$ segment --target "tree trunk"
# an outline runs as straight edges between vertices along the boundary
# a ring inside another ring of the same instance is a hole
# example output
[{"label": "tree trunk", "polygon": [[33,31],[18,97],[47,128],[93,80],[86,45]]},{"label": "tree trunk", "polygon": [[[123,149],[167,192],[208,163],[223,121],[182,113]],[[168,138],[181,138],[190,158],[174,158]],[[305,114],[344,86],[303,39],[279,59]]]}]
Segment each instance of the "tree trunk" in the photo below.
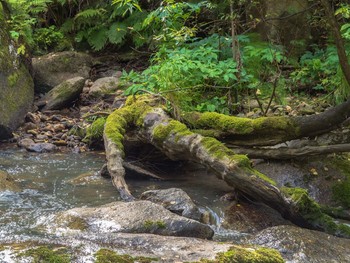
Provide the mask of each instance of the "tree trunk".
[{"label": "tree trunk", "polygon": [[209,135],[234,145],[245,146],[262,146],[275,145],[279,143],[304,137],[319,135],[335,129],[350,116],[350,100],[349,100],[322,113],[308,116],[286,117],[288,116],[274,117],[267,117],[255,119],[243,118],[225,115],[211,112],[201,113],[196,112],[188,113],[183,116],[184,121],[191,127],[193,127],[199,133],[204,132],[205,135]]},{"label": "tree trunk", "polygon": [[133,102],[129,100],[127,108],[116,111],[107,118],[104,135],[109,170],[115,184],[123,196],[132,197],[126,186],[121,160],[123,151],[121,144],[124,128],[128,126],[138,129],[141,137],[156,147],[171,159],[176,160],[190,160],[202,164],[216,173],[219,179],[223,180],[237,191],[256,200],[264,203],[280,212],[282,216],[290,220],[297,225],[325,231],[336,235],[350,238],[350,227],[335,223],[333,219],[322,212],[320,206],[309,197],[306,190],[298,188],[277,188],[275,182],[252,168],[249,159],[244,155],[237,155],[231,150],[215,139],[210,137],[206,137],[190,131],[184,124],[169,118],[162,108],[155,106],[151,108],[149,99],[145,101],[142,96]]}]

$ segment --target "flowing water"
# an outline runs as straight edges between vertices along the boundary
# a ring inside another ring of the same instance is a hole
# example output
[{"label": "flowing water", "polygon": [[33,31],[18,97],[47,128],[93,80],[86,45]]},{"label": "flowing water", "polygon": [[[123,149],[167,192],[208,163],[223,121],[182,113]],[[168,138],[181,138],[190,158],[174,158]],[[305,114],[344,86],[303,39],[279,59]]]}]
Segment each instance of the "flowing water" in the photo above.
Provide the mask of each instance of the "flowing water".
[{"label": "flowing water", "polygon": [[[31,237],[48,237],[37,231],[37,225],[50,216],[60,211],[75,207],[92,206],[97,206],[119,200],[118,194],[112,185],[110,180],[97,176],[97,173],[105,162],[105,157],[103,153],[66,154],[41,154],[31,153],[17,149],[9,148],[0,150],[0,170],[7,171],[23,189],[19,192],[4,191],[0,193],[0,240],[5,240],[10,237],[16,237],[22,240]],[[220,181],[213,175],[208,174],[203,170],[198,170],[187,172],[179,170],[178,174],[171,175],[172,179],[165,181],[158,181],[141,179],[127,179],[128,184],[136,197],[146,190],[153,189],[163,189],[173,187],[181,188],[189,194],[197,204],[210,211],[214,221],[213,226],[219,239],[225,239],[225,237],[241,237],[240,233],[227,231],[220,226],[225,205],[219,198],[230,190],[225,183]],[[73,179],[84,173],[91,173],[95,174],[88,183],[78,184],[71,183]]]}]

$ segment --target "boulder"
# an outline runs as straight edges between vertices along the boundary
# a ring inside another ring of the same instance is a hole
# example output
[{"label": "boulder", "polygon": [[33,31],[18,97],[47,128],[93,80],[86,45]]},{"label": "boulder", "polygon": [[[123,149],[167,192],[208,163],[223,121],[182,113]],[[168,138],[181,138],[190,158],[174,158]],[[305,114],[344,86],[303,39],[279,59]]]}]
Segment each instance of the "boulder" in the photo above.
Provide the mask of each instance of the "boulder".
[{"label": "boulder", "polygon": [[286,261],[295,263],[312,262],[322,263],[337,262],[350,262],[350,240],[348,239],[338,238],[325,233],[301,228],[293,226],[286,225],[284,226],[278,226],[265,229],[252,238],[247,240],[247,243],[251,244],[262,245],[265,247],[273,248],[278,250]]},{"label": "boulder", "polygon": [[43,110],[58,110],[68,106],[75,100],[77,99],[82,91],[85,82],[84,78],[80,77],[77,77],[70,79],[63,82],[51,90],[43,97],[41,101],[45,103]]},{"label": "boulder", "polygon": [[104,94],[110,93],[117,90],[118,88],[119,78],[115,77],[106,77],[98,79],[91,85],[89,92],[89,96],[96,97],[100,96]]},{"label": "boulder", "polygon": [[202,214],[199,209],[194,203],[187,193],[181,189],[175,188],[169,188],[171,189],[159,190],[150,190],[145,192],[141,194],[140,199],[147,200],[161,205],[168,210],[179,215],[195,220],[200,221],[202,217]]},{"label": "boulder", "polygon": [[[36,238],[32,238],[26,237],[26,242],[21,241],[21,236],[11,236],[8,238],[0,240],[0,245],[4,248],[0,250],[0,258],[7,261],[1,262],[33,262],[33,257],[29,257],[27,250],[33,248],[35,252],[43,251],[43,254],[36,253],[36,256],[42,256],[42,262],[69,262],[56,257],[52,257],[48,258],[48,255],[71,255],[71,262],[79,263],[94,262],[131,262],[199,262],[203,259],[208,259],[213,260],[218,253],[224,253],[232,247],[232,243],[217,242],[195,238],[187,237],[181,237],[163,236],[148,234],[113,233],[109,234],[100,233],[96,235],[87,234],[72,236],[56,237],[49,239],[44,237]],[[100,256],[103,250],[106,257],[97,259],[96,251]],[[116,253],[120,255],[128,255],[122,259],[115,256]],[[142,257],[131,261],[130,257]],[[8,239],[14,240],[10,243]],[[110,249],[101,249],[106,247]]]},{"label": "boulder", "polygon": [[3,10],[1,3],[0,5],[0,140],[10,138],[13,130],[14,130],[22,123],[27,112],[31,109],[33,101],[34,95],[33,81],[27,69],[16,52],[16,48],[11,41],[8,32],[6,21],[6,15]]},{"label": "boulder", "polygon": [[53,152],[57,150],[57,146],[51,143],[35,143],[34,140],[33,140],[29,138],[23,138],[25,139],[21,139],[18,143],[18,146],[24,148],[29,151],[31,152],[44,153],[49,152]]},{"label": "boulder", "polygon": [[44,153],[53,152],[57,150],[57,146],[51,143],[35,143],[33,144],[28,146],[26,149],[31,152]]},{"label": "boulder", "polygon": [[115,202],[100,207],[76,208],[57,214],[51,222],[46,223],[46,228],[57,234],[62,233],[73,233],[78,230],[81,231],[87,231],[95,233],[115,233],[119,232],[128,233],[148,233],[169,236],[181,236],[194,237],[206,239],[211,239],[214,233],[209,226],[187,218],[179,216],[170,212],[160,205],[147,201],[135,201],[133,202]]},{"label": "boulder", "polygon": [[39,57],[35,58],[32,60],[34,75],[35,89],[36,93],[45,93],[49,91],[66,80],[78,77],[88,78],[90,70],[94,63],[94,59],[88,54],[71,51],[66,51],[62,52],[52,53]]},{"label": "boulder", "polygon": [[10,177],[8,173],[3,171],[0,171],[0,191],[7,191],[5,190],[17,192],[21,191],[20,187],[16,184],[14,180]]}]

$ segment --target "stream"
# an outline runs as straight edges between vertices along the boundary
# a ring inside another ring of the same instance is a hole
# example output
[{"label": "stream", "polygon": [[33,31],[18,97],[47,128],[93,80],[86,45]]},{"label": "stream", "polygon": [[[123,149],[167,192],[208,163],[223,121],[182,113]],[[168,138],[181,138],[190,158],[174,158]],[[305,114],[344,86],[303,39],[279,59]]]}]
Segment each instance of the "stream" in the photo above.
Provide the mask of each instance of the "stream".
[{"label": "stream", "polygon": [[[96,175],[105,162],[105,157],[103,153],[95,152],[76,154],[72,153],[40,154],[32,153],[12,147],[0,150],[0,170],[6,171],[20,186],[22,190],[18,192],[6,191],[0,192],[0,239],[4,241],[10,237],[19,241],[31,238],[50,238],[48,235],[37,230],[37,226],[44,220],[57,212],[66,210],[76,207],[89,207],[98,206],[120,200],[117,192],[110,180]],[[169,175],[170,180],[160,181],[141,179],[126,178],[132,192],[137,197],[144,191],[152,189],[164,189],[174,187],[180,188],[187,192],[197,205],[210,212],[216,240],[238,240],[246,234],[224,229],[221,225],[224,215],[225,208],[228,204],[219,199],[231,189],[222,181],[218,180],[213,174],[208,174],[205,170],[201,169],[187,172],[180,169]],[[94,174],[88,182],[74,183],[74,179],[85,173]]]}]

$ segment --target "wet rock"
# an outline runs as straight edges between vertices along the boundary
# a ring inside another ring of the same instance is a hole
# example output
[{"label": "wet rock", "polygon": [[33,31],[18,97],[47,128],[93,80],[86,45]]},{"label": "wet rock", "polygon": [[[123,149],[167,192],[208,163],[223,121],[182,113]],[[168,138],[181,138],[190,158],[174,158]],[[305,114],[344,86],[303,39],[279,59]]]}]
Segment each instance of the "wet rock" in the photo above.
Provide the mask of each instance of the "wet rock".
[{"label": "wet rock", "polygon": [[10,177],[8,173],[0,170],[0,191],[7,191],[5,190],[17,192],[21,191],[20,187],[18,186],[14,180]]},{"label": "wet rock", "polygon": [[29,122],[25,123],[22,127],[22,129],[26,132],[30,130],[33,130],[37,128],[38,127],[37,124],[35,124],[31,122]]},{"label": "wet rock", "polygon": [[[49,239],[44,237],[30,239],[26,238],[26,242],[19,242],[13,236],[11,244],[8,240],[0,240],[1,248],[0,255],[0,259],[9,259],[5,262],[32,262],[32,258],[26,257],[24,252],[31,248],[35,249],[40,248],[44,251],[50,251],[45,253],[46,257],[51,254],[59,254],[61,248],[65,254],[69,253],[74,260],[74,263],[78,263],[97,262],[94,255],[99,249],[108,247],[109,251],[113,251],[121,255],[128,255],[134,257],[147,257],[155,259],[151,262],[178,262],[198,262],[202,259],[207,259],[214,260],[217,253],[226,252],[233,245],[228,243],[216,242],[196,238],[163,236],[148,234],[139,234],[117,233],[105,234],[101,233],[97,235],[86,234],[79,237],[71,236],[67,236],[60,238]],[[106,262],[150,262],[150,261],[141,260],[113,261],[113,259],[106,257]],[[57,262],[65,262],[67,261],[57,259]],[[43,250],[43,247],[48,249]]]},{"label": "wet rock", "polygon": [[32,139],[28,138],[25,138],[18,141],[18,146],[23,148],[28,149],[31,145],[35,144],[35,143]]},{"label": "wet rock", "polygon": [[256,233],[266,228],[274,226],[281,225],[291,224],[290,222],[282,218],[280,214],[273,209],[262,204],[257,204],[240,201],[240,203],[234,202],[226,209],[224,219],[221,225],[226,229],[249,234]]},{"label": "wet rock", "polygon": [[120,80],[116,77],[105,77],[103,78],[97,79],[90,88],[89,92],[89,96],[97,97],[103,94],[109,93],[114,91],[117,90],[119,81]]},{"label": "wet rock", "polygon": [[88,78],[91,68],[95,62],[93,58],[87,54],[70,51],[51,53],[41,57],[33,58],[32,62],[33,66],[34,75],[35,89],[37,93],[45,93],[49,91],[55,87],[68,79],[79,77]]},{"label": "wet rock", "polygon": [[115,233],[119,232],[128,233],[149,233],[170,236],[180,236],[195,237],[209,239],[214,235],[213,231],[209,226],[187,218],[179,216],[170,212],[160,205],[147,201],[136,201],[134,202],[116,202],[103,206],[91,208],[75,208],[58,214],[51,223],[46,224],[48,230],[52,230],[57,233],[61,231],[68,233],[72,228],[69,227],[73,221],[78,220],[84,222],[82,230],[89,231],[96,233]]},{"label": "wet rock", "polygon": [[42,153],[53,152],[57,150],[57,146],[51,143],[35,143],[33,144],[32,144],[25,148],[28,149],[26,150],[33,152]]},{"label": "wet rock", "polygon": [[34,123],[36,124],[40,122],[40,117],[37,115],[33,113],[29,112],[26,114],[25,121],[28,122]]},{"label": "wet rock", "polygon": [[141,194],[140,199],[147,200],[161,205],[168,210],[179,215],[195,220],[200,221],[202,217],[202,214],[199,209],[194,203],[187,193],[181,189],[177,188],[169,188],[171,189],[159,190],[150,190],[145,192]]},{"label": "wet rock", "polygon": [[300,228],[293,226],[277,226],[275,227],[269,228],[262,231],[252,238],[247,240],[248,243],[259,245],[279,250],[281,254],[287,262],[300,263],[308,262],[313,263],[347,262],[350,262],[350,240],[348,239],[338,238],[321,232]]},{"label": "wet rock", "polygon": [[75,77],[77,78],[70,79],[63,82],[48,92],[42,100],[46,102],[46,104],[43,110],[58,110],[70,105],[75,99],[77,99],[83,88],[85,79],[81,77]]}]

